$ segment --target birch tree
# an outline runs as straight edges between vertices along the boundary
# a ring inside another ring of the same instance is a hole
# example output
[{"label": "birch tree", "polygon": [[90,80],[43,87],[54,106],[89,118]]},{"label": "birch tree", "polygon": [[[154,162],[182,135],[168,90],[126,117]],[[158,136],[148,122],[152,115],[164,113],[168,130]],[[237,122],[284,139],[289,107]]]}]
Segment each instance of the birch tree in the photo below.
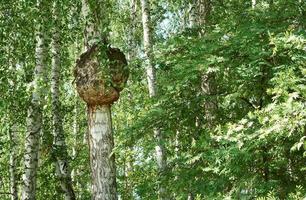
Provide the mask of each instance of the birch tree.
[{"label": "birch tree", "polygon": [[[156,98],[157,94],[156,75],[154,64],[154,58],[152,46],[152,39],[150,21],[150,4],[149,0],[141,0],[142,12],[143,35],[144,46],[145,54],[146,70],[148,86],[149,94],[151,98]],[[161,179],[166,169],[167,165],[165,148],[163,144],[163,137],[162,133],[158,128],[154,128],[154,134],[156,141],[155,151],[159,175],[159,179]],[[159,192],[159,198],[163,200],[164,199],[168,199],[167,196],[166,188],[160,184],[158,194]]]},{"label": "birch tree", "polygon": [[[82,10],[86,26],[85,31],[85,51],[77,61],[74,73],[75,74],[77,90],[81,98],[87,103],[88,111],[88,119],[90,159],[91,164],[92,186],[92,198],[102,200],[117,200],[116,175],[115,157],[113,153],[114,143],[111,116],[111,104],[119,98],[119,94],[126,82],[128,77],[127,62],[124,55],[119,49],[111,48],[107,42],[106,33],[102,30],[107,28],[102,19],[107,20],[106,14],[102,10],[102,2],[82,0]],[[108,2],[103,2],[104,5]]]},{"label": "birch tree", "polygon": [[17,164],[16,162],[18,150],[17,145],[18,126],[15,123],[11,128],[9,135],[10,143],[11,141],[10,150],[9,166],[10,178],[10,186],[11,200],[18,200],[18,194],[17,173],[16,175],[17,169]]},{"label": "birch tree", "polygon": [[71,200],[75,199],[74,191],[72,185],[71,174],[68,161],[68,155],[67,148],[64,135],[62,121],[60,99],[60,89],[59,91],[60,83],[60,71],[61,67],[60,52],[60,32],[59,27],[61,23],[59,13],[60,1],[53,1],[53,28],[51,48],[52,50],[52,71],[51,90],[52,104],[53,126],[53,134],[54,138],[53,145],[53,152],[55,159],[56,174],[58,176],[62,191],[64,192],[66,200]]},{"label": "birch tree", "polygon": [[46,67],[45,58],[46,54],[45,39],[44,18],[44,14],[45,8],[42,1],[38,1],[37,5],[37,9],[41,11],[38,15],[39,15],[36,20],[36,51],[35,49],[36,63],[34,73],[34,79],[30,86],[32,91],[31,99],[30,104],[28,109],[27,124],[27,129],[25,141],[25,147],[24,162],[25,170],[23,176],[23,183],[22,200],[34,200],[36,195],[36,181],[38,166],[38,156],[40,141],[40,137],[42,126],[42,111],[44,95],[44,80]]}]

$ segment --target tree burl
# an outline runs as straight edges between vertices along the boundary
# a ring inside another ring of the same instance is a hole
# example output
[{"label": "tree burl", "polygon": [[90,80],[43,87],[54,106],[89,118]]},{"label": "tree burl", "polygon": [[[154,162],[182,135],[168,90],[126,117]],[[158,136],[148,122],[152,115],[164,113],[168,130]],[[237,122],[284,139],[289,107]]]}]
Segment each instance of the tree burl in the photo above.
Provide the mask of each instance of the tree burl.
[{"label": "tree burl", "polygon": [[[75,68],[74,73],[77,89],[80,96],[88,105],[107,105],[111,104],[115,101],[118,100],[120,91],[123,89],[127,81],[129,74],[127,63],[125,56],[119,49],[111,47],[100,43],[98,43],[93,45],[85,52],[80,55],[79,59],[77,59]],[[103,61],[103,57],[106,58]]]}]

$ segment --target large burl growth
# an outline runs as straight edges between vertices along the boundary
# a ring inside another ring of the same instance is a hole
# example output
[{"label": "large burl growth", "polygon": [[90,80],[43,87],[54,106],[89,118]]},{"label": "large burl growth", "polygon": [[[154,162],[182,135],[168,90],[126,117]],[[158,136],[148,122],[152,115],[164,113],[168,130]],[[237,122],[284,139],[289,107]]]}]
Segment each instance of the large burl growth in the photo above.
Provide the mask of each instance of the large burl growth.
[{"label": "large burl growth", "polygon": [[[90,47],[87,51],[83,53],[77,61],[76,66],[74,70],[75,79],[78,92],[82,99],[89,105],[107,105],[111,104],[119,98],[119,94],[122,89],[127,81],[129,73],[127,66],[127,62],[124,54],[120,50],[116,48],[112,48],[104,44],[98,43]],[[108,58],[103,60],[103,57]]]}]

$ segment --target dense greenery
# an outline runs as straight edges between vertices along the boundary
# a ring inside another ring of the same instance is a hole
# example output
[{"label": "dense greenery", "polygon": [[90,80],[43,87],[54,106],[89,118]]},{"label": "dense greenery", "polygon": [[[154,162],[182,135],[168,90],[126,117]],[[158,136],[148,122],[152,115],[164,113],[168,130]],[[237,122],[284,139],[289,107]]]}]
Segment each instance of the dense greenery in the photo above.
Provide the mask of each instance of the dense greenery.
[{"label": "dense greenery", "polygon": [[[121,92],[119,100],[112,107],[113,123],[114,129],[118,195],[123,199],[158,199],[156,192],[159,184],[164,185],[173,199],[186,199],[191,196],[195,199],[301,199],[306,198],[306,16],[306,2],[302,0],[257,0],[255,7],[251,7],[252,0],[235,0],[211,1],[211,12],[205,25],[188,27],[188,15],[189,1],[151,0],[152,29],[154,34],[154,50],[157,79],[158,97],[154,98],[149,97],[144,66],[140,2],[137,2],[136,19],[131,19],[130,1],[102,0],[106,3],[95,8],[107,10],[109,21],[105,30],[111,30],[109,38],[112,45],[120,48],[127,54],[133,50],[137,54],[129,59],[130,76],[126,88]],[[31,94],[29,85],[33,79],[35,60],[34,48],[35,44],[33,21],[37,20],[38,12],[35,8],[35,1],[5,1],[0,3],[0,96],[0,199],[10,199],[10,188],[9,159],[13,149],[17,150],[17,178],[21,191],[23,168],[23,159],[27,111]],[[81,16],[81,1],[60,1],[61,29],[61,111],[68,150],[70,166],[73,171],[73,186],[78,199],[90,199],[90,172],[87,136],[86,106],[79,98],[75,90],[73,72],[76,58],[82,53],[84,23]],[[39,172],[37,182],[37,199],[64,199],[53,164],[50,82],[50,76],[47,72],[45,84],[45,102],[39,161]],[[167,171],[160,180],[154,154],[155,143],[152,130],[157,127],[163,132],[167,158]],[[50,44],[52,22],[49,7],[41,11],[47,14],[50,22],[46,27],[48,35],[47,40]],[[14,126],[18,127],[16,140],[11,139]],[[50,69],[51,55],[49,50],[47,54],[48,72]],[[92,6],[95,7],[95,1],[90,0]],[[129,44],[132,37],[133,47]],[[129,31],[132,26],[136,29]]]}]

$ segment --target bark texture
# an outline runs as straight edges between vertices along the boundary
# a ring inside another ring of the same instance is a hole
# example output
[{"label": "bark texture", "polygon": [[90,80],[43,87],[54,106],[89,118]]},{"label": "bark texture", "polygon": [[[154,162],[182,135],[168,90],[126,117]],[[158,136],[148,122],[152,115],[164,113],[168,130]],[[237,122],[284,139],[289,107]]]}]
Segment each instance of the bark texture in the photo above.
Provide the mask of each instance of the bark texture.
[{"label": "bark texture", "polygon": [[[36,200],[36,180],[38,164],[38,155],[40,139],[40,134],[42,126],[43,88],[43,84],[45,65],[45,44],[43,26],[43,22],[37,23],[36,38],[36,48],[35,52],[36,58],[36,64],[34,74],[34,79],[31,86],[32,88],[32,94],[30,104],[28,109],[27,122],[27,128],[25,142],[25,147],[24,162],[25,170],[23,176],[23,183],[22,200]],[[37,8],[42,9],[41,1]]]},{"label": "bark texture", "polygon": [[15,124],[14,124],[11,129],[9,135],[11,144],[10,149],[9,169],[10,175],[10,186],[11,200],[18,200],[18,188],[16,172],[17,170],[16,162],[18,149],[17,146],[17,142],[18,126]]},{"label": "bark texture", "polygon": [[97,200],[117,200],[116,173],[115,158],[113,154],[114,143],[113,139],[110,107],[119,97],[119,93],[127,82],[128,74],[127,62],[124,54],[118,48],[111,48],[107,41],[105,34],[101,26],[107,24],[102,22],[102,17],[101,2],[95,1],[90,2],[98,5],[92,11],[88,0],[82,0],[82,9],[84,20],[86,25],[85,32],[85,52],[78,58],[74,72],[78,94],[88,104],[88,120],[89,132],[88,136],[90,153],[91,170],[92,180],[92,199]]},{"label": "bark texture", "polygon": [[60,22],[58,10],[60,5],[58,1],[55,1],[53,5],[53,18],[54,22],[52,42],[51,46],[52,50],[52,73],[51,90],[52,104],[53,126],[53,134],[54,138],[53,145],[53,153],[55,160],[56,174],[59,179],[62,191],[64,192],[65,198],[67,200],[72,200],[76,199],[75,196],[72,184],[71,174],[68,161],[68,154],[63,127],[62,121],[60,99],[60,89],[59,91],[60,83],[60,41],[59,26]]},{"label": "bark texture", "polygon": [[203,26],[207,24],[207,21],[211,11],[211,0],[192,0],[191,4],[190,2],[189,17],[189,24],[190,28],[199,27]]},{"label": "bark texture", "polygon": [[117,200],[116,183],[116,175],[115,158],[113,153],[114,141],[113,143],[112,125],[111,118],[110,105],[103,105],[99,106],[92,106],[88,107],[89,138],[90,154],[91,167],[92,177],[92,198],[95,200]]},{"label": "bark texture", "polygon": [[211,73],[203,73],[202,76],[202,86],[201,84],[202,95],[205,96],[204,107],[205,118],[206,122],[206,126],[209,128],[213,128],[214,124],[215,124],[216,118],[217,103],[215,99],[215,96],[217,88],[216,89],[215,73],[213,72],[209,72]]},{"label": "bark texture", "polygon": [[130,24],[128,30],[127,37],[129,49],[127,56],[127,58],[130,62],[131,59],[135,58],[137,51],[136,53],[137,48],[136,48],[137,46],[135,42],[135,33],[137,26],[137,4],[136,0],[130,0]]},{"label": "bark texture", "polygon": [[[153,65],[154,57],[153,58],[152,48],[150,20],[150,9],[149,0],[141,0],[142,12],[143,33],[144,39],[144,44],[146,63],[146,67],[148,87],[150,97],[152,98],[156,97],[157,93],[156,78],[156,73],[155,69]],[[163,136],[160,130],[156,128],[154,130],[154,134],[156,141],[155,152],[156,150],[156,159],[159,173],[159,177],[157,178],[161,179],[166,170],[167,164],[164,144],[163,140]],[[164,199],[168,199],[166,188],[161,184],[158,191],[159,195],[159,199],[164,200]]]}]

